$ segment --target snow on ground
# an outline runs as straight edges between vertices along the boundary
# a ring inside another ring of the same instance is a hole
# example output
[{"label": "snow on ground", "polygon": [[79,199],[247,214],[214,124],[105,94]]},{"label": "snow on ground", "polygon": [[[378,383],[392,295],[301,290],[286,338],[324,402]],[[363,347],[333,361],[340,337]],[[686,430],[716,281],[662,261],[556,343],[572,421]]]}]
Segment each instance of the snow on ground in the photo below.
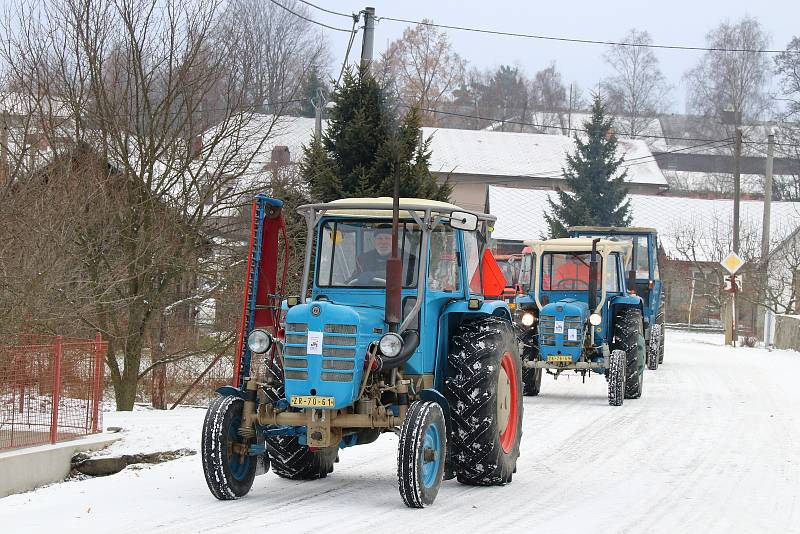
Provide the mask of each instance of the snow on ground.
[{"label": "snow on ground", "polygon": [[[378,532],[402,530],[400,525],[424,525],[426,530],[445,532],[579,532],[583,533],[770,532],[800,532],[800,389],[793,383],[800,372],[800,352],[723,347],[720,335],[669,331],[664,366],[646,374],[643,398],[615,407],[607,406],[604,379],[594,376],[585,384],[575,377],[544,380],[540,398],[526,398],[522,452],[513,483],[505,487],[479,488],[463,486],[454,481],[444,482],[433,507],[411,511],[402,504],[396,484],[396,436],[386,435],[372,445],[343,450],[334,473],[324,480],[305,482],[285,481],[270,473],[257,478],[251,494],[235,502],[216,502],[205,486],[199,454],[140,469],[129,468],[114,476],[55,484],[32,492],[0,499],[0,524],[5,532],[229,532],[231,527],[276,532]],[[130,428],[115,452],[145,452],[158,449],[198,448],[203,411],[189,408],[172,412],[137,411],[131,414],[107,413],[106,425]]]}]

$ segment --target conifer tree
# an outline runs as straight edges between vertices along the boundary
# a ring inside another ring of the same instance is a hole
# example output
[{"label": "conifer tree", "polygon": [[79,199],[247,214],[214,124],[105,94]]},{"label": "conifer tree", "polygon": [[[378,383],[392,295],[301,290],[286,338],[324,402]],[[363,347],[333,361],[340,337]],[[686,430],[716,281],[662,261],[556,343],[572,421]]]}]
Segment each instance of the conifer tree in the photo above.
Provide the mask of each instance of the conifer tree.
[{"label": "conifer tree", "polygon": [[395,171],[400,174],[401,196],[447,200],[451,191],[449,183],[438,184],[429,169],[430,151],[430,139],[422,139],[420,114],[414,109],[403,115],[389,102],[385,91],[368,71],[347,69],[344,74],[341,85],[332,95],[333,106],[330,111],[328,124],[320,140],[305,146],[301,172],[310,185],[311,195],[316,202],[356,196],[392,196]]},{"label": "conifer tree", "polygon": [[591,119],[584,123],[585,134],[580,136],[575,133],[576,153],[567,155],[567,167],[564,171],[565,180],[571,194],[557,187],[558,202],[548,199],[551,212],[544,215],[549,225],[551,237],[563,237],[567,235],[567,227],[577,225],[628,226],[631,221],[629,200],[626,198],[628,191],[624,181],[628,171],[618,172],[623,159],[617,156],[617,138],[613,131],[613,119],[607,116],[605,108],[599,96],[595,94]]}]

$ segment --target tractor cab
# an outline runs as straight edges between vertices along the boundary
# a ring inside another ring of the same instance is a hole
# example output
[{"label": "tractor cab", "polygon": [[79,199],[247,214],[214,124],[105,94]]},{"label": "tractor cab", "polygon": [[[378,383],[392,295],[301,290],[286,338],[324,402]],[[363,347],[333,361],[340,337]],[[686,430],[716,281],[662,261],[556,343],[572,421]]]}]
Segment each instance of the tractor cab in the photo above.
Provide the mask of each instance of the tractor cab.
[{"label": "tractor cab", "polygon": [[596,237],[613,241],[627,242],[632,245],[631,254],[625,265],[625,273],[628,289],[642,298],[644,305],[644,315],[646,326],[646,336],[650,353],[648,357],[648,364],[651,369],[656,369],[663,356],[663,333],[664,317],[663,288],[659,266],[658,250],[659,246],[657,230],[653,228],[633,227],[574,226],[569,228],[570,237]]}]

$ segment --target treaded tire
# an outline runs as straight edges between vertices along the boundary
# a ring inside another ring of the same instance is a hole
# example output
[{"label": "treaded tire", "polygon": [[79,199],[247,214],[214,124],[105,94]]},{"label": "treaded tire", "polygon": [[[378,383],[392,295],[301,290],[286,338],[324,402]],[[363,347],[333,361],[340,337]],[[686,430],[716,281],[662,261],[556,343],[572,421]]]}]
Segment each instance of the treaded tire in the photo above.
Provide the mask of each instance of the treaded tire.
[{"label": "treaded tire", "polygon": [[606,376],[608,384],[608,401],[610,406],[622,406],[624,399],[626,364],[626,355],[624,351],[620,350],[613,350],[609,357],[609,363],[606,369]]},{"label": "treaded tire", "polygon": [[[293,480],[313,480],[327,477],[334,469],[334,464],[338,459],[338,445],[313,451],[305,445],[299,443],[297,436],[268,436],[265,440],[270,459],[272,470],[280,477]],[[266,371],[274,376],[278,384],[283,384],[283,373],[277,357],[272,364],[267,364]],[[286,397],[282,385],[279,388],[267,391],[267,397],[274,400]]]},{"label": "treaded tire", "polygon": [[[452,423],[448,440],[453,468],[460,483],[472,485],[501,485],[511,482],[516,467],[522,431],[523,400],[521,362],[518,355],[518,347],[511,323],[498,317],[491,316],[463,322],[451,336],[448,377],[445,383],[445,395],[449,403]],[[508,389],[508,405],[502,406],[509,413],[502,435],[498,416],[502,413],[498,397],[499,381],[501,370],[511,382]]]},{"label": "treaded tire", "polygon": [[661,335],[659,342],[659,364],[663,363],[664,359],[665,339],[666,330],[665,327],[665,313],[663,299],[659,309],[656,323],[660,325]]},{"label": "treaded tire", "polygon": [[410,508],[422,508],[433,503],[437,495],[443,476],[446,457],[446,427],[443,411],[437,402],[417,401],[410,405],[402,426],[399,439],[397,472],[399,490],[404,503]]},{"label": "treaded tire", "polygon": [[642,316],[640,310],[636,308],[622,308],[614,321],[614,338],[613,349],[618,349],[624,351],[626,355],[625,398],[632,399],[639,398],[642,393],[644,378],[644,362],[639,361],[640,350],[645,350],[644,345]]},{"label": "treaded tire", "polygon": [[647,344],[647,368],[650,370],[657,370],[659,365],[661,341],[660,325],[657,323],[651,327],[651,336]]},{"label": "treaded tire", "polygon": [[[523,395],[528,396],[536,396],[540,393],[543,371],[541,368],[532,368],[522,367]],[[534,348],[527,348],[524,352],[523,361],[535,361],[534,352]]]},{"label": "treaded tire", "polygon": [[257,460],[256,456],[248,456],[237,470],[232,466],[237,460],[232,458],[230,446],[235,441],[239,441],[236,431],[238,428],[244,403],[240,398],[227,396],[215,398],[208,408],[203,425],[201,441],[201,455],[204,474],[209,489],[216,498],[222,500],[234,500],[246,495],[251,489],[256,472]]}]

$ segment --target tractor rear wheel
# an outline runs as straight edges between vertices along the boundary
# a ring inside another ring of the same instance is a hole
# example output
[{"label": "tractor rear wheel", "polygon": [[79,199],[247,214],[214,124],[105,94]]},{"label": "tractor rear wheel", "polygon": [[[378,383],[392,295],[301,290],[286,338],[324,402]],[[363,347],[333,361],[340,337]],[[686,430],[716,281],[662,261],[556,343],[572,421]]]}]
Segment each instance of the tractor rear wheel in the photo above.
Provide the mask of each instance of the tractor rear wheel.
[{"label": "tractor rear wheel", "polygon": [[452,423],[448,439],[454,471],[459,482],[472,485],[501,485],[511,482],[518,458],[522,429],[523,402],[522,389],[522,371],[517,344],[512,325],[508,320],[493,316],[464,322],[456,330],[450,341],[448,378],[445,383],[445,395],[449,403]]},{"label": "tractor rear wheel", "polygon": [[256,472],[257,457],[247,454],[249,447],[249,440],[241,438],[238,433],[244,403],[241,398],[227,396],[214,399],[208,409],[203,425],[201,443],[201,456],[206,482],[212,494],[219,500],[234,500],[247,494],[251,489]]},{"label": "tractor rear wheel", "polygon": [[437,402],[418,401],[411,403],[404,420],[400,434],[397,471],[400,494],[407,507],[420,508],[433,504],[442,481],[446,456],[446,427],[443,411]]},{"label": "tractor rear wheel", "polygon": [[608,384],[608,401],[610,406],[622,406],[624,399],[625,381],[626,369],[625,371],[626,361],[626,355],[624,351],[620,350],[615,350],[610,353],[608,366],[605,371]]},{"label": "tractor rear wheel", "polygon": [[634,308],[623,308],[615,318],[613,343],[612,348],[624,351],[626,355],[625,398],[633,399],[641,397],[643,387],[644,371],[644,354],[645,350],[643,332],[643,326],[641,310]]},{"label": "tractor rear wheel", "polygon": [[[334,464],[338,459],[338,444],[327,448],[313,450],[300,443],[297,436],[269,436],[265,439],[273,471],[280,477],[293,480],[312,480],[324,478],[334,470]],[[277,357],[272,363],[268,363],[266,369],[268,375],[272,375],[272,384],[283,384],[283,373]],[[286,396],[282,386],[278,386],[266,391],[267,397],[272,400],[279,399]]]}]

